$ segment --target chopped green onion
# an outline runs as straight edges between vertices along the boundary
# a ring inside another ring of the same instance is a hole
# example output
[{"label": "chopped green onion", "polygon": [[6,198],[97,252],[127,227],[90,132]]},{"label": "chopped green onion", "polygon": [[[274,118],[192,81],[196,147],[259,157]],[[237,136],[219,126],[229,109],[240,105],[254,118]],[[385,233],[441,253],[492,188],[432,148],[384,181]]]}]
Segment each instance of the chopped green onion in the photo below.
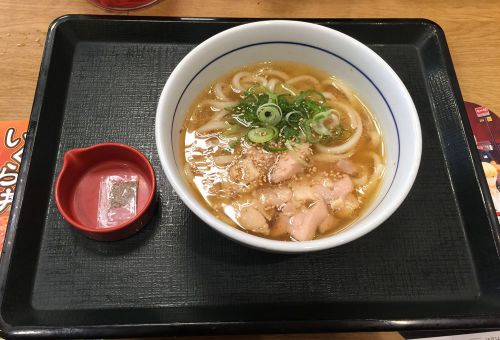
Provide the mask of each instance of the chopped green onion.
[{"label": "chopped green onion", "polygon": [[316,114],[312,119],[311,128],[317,133],[321,135],[331,136],[332,135],[332,131],[326,126],[325,125],[327,118],[328,118],[332,117],[332,113],[334,110],[329,109],[331,110],[324,111]]},{"label": "chopped green onion", "polygon": [[[269,91],[266,87],[261,84],[257,84],[252,86],[245,91],[245,93],[253,94],[253,95],[265,93],[269,93]],[[261,91],[258,91],[259,90]]]},{"label": "chopped green onion", "polygon": [[290,124],[298,123],[299,122],[301,117],[302,117],[302,113],[301,112],[297,110],[295,110],[288,112],[285,116],[285,120]]},{"label": "chopped green onion", "polygon": [[324,111],[317,114],[312,118],[311,127],[315,132],[321,135],[327,135],[327,136],[331,135],[331,131],[324,125],[324,122],[331,114],[330,110],[326,110],[328,111]]},{"label": "chopped green onion", "polygon": [[260,106],[257,110],[257,117],[264,125],[269,126],[273,126],[277,124],[281,121],[282,117],[282,115],[281,108],[276,104],[272,103],[268,103]]},{"label": "chopped green onion", "polygon": [[329,129],[324,126],[323,121],[315,121],[313,120],[310,124],[312,129],[317,133],[321,135],[331,135],[331,133]]},{"label": "chopped green onion", "polygon": [[340,122],[339,113],[335,110],[332,109],[328,110],[330,113],[327,120],[326,118],[323,123],[327,128],[331,130],[336,128],[336,127],[340,126]]},{"label": "chopped green onion", "polygon": [[278,132],[276,128],[272,127],[268,128],[255,128],[251,130],[247,133],[249,140],[255,143],[259,143],[259,144],[268,142],[276,136]]},{"label": "chopped green onion", "polygon": [[252,99],[255,102],[259,101],[257,96],[254,92],[249,90],[245,91],[244,94],[244,100],[248,102],[251,102]]},{"label": "chopped green onion", "polygon": [[272,152],[280,152],[287,151],[287,148],[285,147],[275,147],[268,144],[270,143],[266,143],[262,146],[265,151]]},{"label": "chopped green onion", "polygon": [[320,142],[320,139],[314,137],[311,130],[311,126],[312,120],[306,120],[302,126],[302,130],[308,142],[311,143],[315,144]]},{"label": "chopped green onion", "polygon": [[315,115],[314,114],[313,120],[316,121],[322,121],[329,117],[331,113],[331,110],[327,110],[319,113]]},{"label": "chopped green onion", "polygon": [[348,139],[352,132],[346,129],[341,125],[337,125],[333,130],[334,136],[337,140],[343,140],[346,138],[342,138],[345,134],[349,135],[347,137]]},{"label": "chopped green onion", "polygon": [[285,141],[288,140],[292,140],[299,141],[300,139],[300,133],[298,130],[287,125],[286,125],[282,127],[279,133],[279,136],[283,138]]},{"label": "chopped green onion", "polygon": [[326,100],[324,96],[320,91],[312,89],[309,90],[301,92],[297,98],[298,101],[301,101],[308,98],[308,97],[312,97],[314,96],[319,97],[319,103],[322,104],[326,102]]},{"label": "chopped green onion", "polygon": [[[230,124],[230,128],[221,136],[227,139],[240,138],[245,135],[248,141],[261,144],[262,148],[270,152],[279,152],[286,151],[285,143],[299,144],[306,141],[312,144],[319,143],[330,143],[330,141],[345,137],[349,131],[343,131],[339,125],[339,118],[335,111],[328,106],[322,93],[314,89],[302,91],[296,91],[292,87],[290,93],[283,93],[282,90],[272,91],[259,84],[244,91],[238,104],[227,108],[228,114],[223,119]],[[281,86],[285,90],[289,89],[285,86]]]},{"label": "chopped green onion", "polygon": [[278,100],[277,95],[273,93],[269,93],[268,95],[269,95],[268,103],[276,104],[276,105],[276,106],[280,107],[277,105],[278,103]]}]

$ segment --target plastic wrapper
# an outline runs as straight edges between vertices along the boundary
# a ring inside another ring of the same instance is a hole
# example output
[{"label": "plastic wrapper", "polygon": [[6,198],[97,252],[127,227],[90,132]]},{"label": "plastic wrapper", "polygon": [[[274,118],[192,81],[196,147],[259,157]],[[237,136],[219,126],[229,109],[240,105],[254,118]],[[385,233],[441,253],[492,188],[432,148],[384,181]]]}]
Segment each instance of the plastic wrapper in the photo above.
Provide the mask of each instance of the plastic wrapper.
[{"label": "plastic wrapper", "polygon": [[137,197],[138,180],[137,176],[131,175],[125,175],[121,176],[115,175],[110,176],[101,177],[98,206],[98,224],[100,227],[107,228],[117,226],[130,220],[136,215]]}]

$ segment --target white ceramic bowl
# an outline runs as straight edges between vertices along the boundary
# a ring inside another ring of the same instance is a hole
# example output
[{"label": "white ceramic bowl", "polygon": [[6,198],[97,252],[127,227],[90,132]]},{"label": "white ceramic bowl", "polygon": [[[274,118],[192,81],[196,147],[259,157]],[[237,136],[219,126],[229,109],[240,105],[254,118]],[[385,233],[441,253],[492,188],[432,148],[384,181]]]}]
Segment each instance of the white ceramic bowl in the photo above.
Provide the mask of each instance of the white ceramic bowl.
[{"label": "white ceramic bowl", "polygon": [[[293,253],[315,251],[338,246],[356,239],[373,230],[388,218],[400,205],[407,195],[414,181],[419,167],[421,154],[421,130],[416,110],[408,91],[394,71],[373,51],[358,41],[342,33],[319,25],[294,21],[275,20],[246,24],[222,32],[205,41],[190,52],[178,65],[168,79],[161,95],[157,110],[155,131],[157,147],[162,166],[173,188],[188,207],[206,223],[229,238],[251,247],[274,252]],[[298,242],[275,241],[248,234],[221,221],[197,201],[180,170],[180,130],[189,107],[198,95],[218,77],[246,64],[273,60],[288,60],[310,65],[337,76],[356,91],[378,120],[383,135],[387,163],[382,185],[377,197],[352,226],[337,234],[317,240]]]}]

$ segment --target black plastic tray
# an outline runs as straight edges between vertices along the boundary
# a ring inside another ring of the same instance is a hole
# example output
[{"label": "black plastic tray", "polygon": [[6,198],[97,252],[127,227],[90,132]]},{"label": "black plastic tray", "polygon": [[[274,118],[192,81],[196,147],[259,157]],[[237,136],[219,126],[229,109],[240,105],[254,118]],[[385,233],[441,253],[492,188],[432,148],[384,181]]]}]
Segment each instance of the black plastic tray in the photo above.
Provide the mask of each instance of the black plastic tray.
[{"label": "black plastic tray", "polygon": [[[241,246],[223,237],[204,224],[182,204],[165,178],[156,153],[153,129],[157,102],[168,75],[187,52],[209,36],[248,20],[66,16],[59,19],[50,27],[41,69],[16,196],[2,257],[1,324],[4,334],[11,336],[48,336],[95,337],[179,334],[334,331],[349,330],[394,330],[493,327],[500,327],[500,263],[496,247],[498,229],[484,179],[477,171],[480,167],[478,156],[470,149],[474,145],[451,60],[442,30],[428,20],[321,20],[315,21],[346,33],[370,46],[394,68],[410,91],[420,116],[423,133],[423,158],[416,183],[403,205],[387,222],[363,238],[331,250],[295,256],[264,253]],[[105,141],[124,142],[137,148],[151,159],[157,174],[160,203],[157,217],[139,233],[123,241],[104,243],[90,240],[76,233],[63,221],[54,204],[53,185],[65,151]]]}]

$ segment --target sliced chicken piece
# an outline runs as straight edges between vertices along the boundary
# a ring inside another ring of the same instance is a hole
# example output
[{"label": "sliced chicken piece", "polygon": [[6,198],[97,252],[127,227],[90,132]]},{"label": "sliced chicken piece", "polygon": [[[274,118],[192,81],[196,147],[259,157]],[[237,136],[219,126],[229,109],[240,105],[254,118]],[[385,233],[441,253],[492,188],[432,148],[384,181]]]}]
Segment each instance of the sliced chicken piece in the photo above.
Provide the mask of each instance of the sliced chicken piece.
[{"label": "sliced chicken piece", "polygon": [[[260,185],[262,185],[262,181],[260,181],[274,162],[276,158],[276,156],[254,147],[251,147],[249,151],[244,154],[242,158],[230,161],[233,163],[229,168],[228,173],[230,181],[231,182],[238,185],[237,191],[241,193],[250,191],[256,188]],[[229,159],[222,159],[222,161],[226,161]]]},{"label": "sliced chicken piece", "polygon": [[280,154],[275,164],[271,169],[270,176],[270,183],[278,183],[282,182],[291,178],[298,173],[302,172],[305,168],[307,163],[307,159],[311,152],[310,145],[306,143],[296,147],[295,151],[290,151]]},{"label": "sliced chicken piece", "polygon": [[351,193],[350,193],[340,200],[343,200],[337,209],[336,208],[335,215],[341,218],[346,218],[353,217],[354,214],[359,207],[359,202],[355,195]]},{"label": "sliced chicken piece", "polygon": [[341,178],[343,179],[338,180],[333,183],[333,196],[336,197],[343,197],[350,193],[354,190],[354,186],[352,181],[350,177],[349,176],[345,176]]},{"label": "sliced chicken piece", "polygon": [[344,203],[344,199],[343,198],[339,198],[334,200],[333,200],[329,202],[329,205],[332,211],[337,211],[342,208],[342,207]]},{"label": "sliced chicken piece", "polygon": [[270,153],[263,150],[260,148],[253,147],[249,148],[246,154],[246,157],[252,160],[256,166],[262,168],[266,171],[273,165],[277,158],[276,154]]},{"label": "sliced chicken piece", "polygon": [[325,201],[329,202],[337,200],[342,198],[353,191],[354,187],[352,180],[349,176],[343,176],[340,180],[334,181],[330,181],[329,179],[323,180],[321,184],[317,184],[312,187],[314,191],[320,195]]},{"label": "sliced chicken piece", "polygon": [[290,227],[290,216],[284,214],[280,214],[277,218],[272,227],[271,226],[270,234],[268,234],[272,237],[279,237],[285,235]]},{"label": "sliced chicken piece", "polygon": [[229,169],[229,176],[231,180],[237,183],[241,183],[248,184],[257,180],[261,174],[259,170],[255,165],[251,159],[245,158],[238,161],[233,165]]},{"label": "sliced chicken piece", "polygon": [[273,207],[278,207],[289,201],[292,197],[292,192],[288,187],[279,188],[273,189],[269,188],[257,191],[257,196],[260,204],[266,208]]},{"label": "sliced chicken piece", "polygon": [[328,215],[324,221],[319,225],[318,231],[323,234],[333,229],[338,225],[339,221],[340,220],[336,218],[331,215]]},{"label": "sliced chicken piece", "polygon": [[286,215],[291,216],[297,213],[298,211],[297,207],[293,206],[295,205],[291,203],[287,203],[289,204],[286,204],[281,208],[281,212]]},{"label": "sliced chicken piece", "polygon": [[296,214],[291,217],[290,222],[289,233],[294,239],[299,241],[312,240],[315,235],[319,225],[327,218],[328,214],[327,206],[323,200],[319,200],[309,208],[304,210]]},{"label": "sliced chicken piece", "polygon": [[317,200],[321,198],[321,195],[314,191],[312,187],[307,184],[302,183],[294,185],[293,184],[292,190],[293,192],[293,196],[294,200],[298,201],[302,201]]},{"label": "sliced chicken piece", "polygon": [[358,173],[358,169],[356,165],[350,160],[346,159],[341,159],[336,163],[336,167],[341,171],[349,175],[354,175]]},{"label": "sliced chicken piece", "polygon": [[261,204],[256,200],[252,200],[253,203],[255,208],[268,220],[266,221],[271,221],[273,218],[276,211],[271,207],[267,207]]},{"label": "sliced chicken piece", "polygon": [[270,229],[267,221],[265,217],[258,209],[251,205],[242,207],[240,211],[237,218],[241,226],[245,229],[249,231],[266,235],[269,235]]},{"label": "sliced chicken piece", "polygon": [[286,153],[280,155],[278,160],[274,167],[272,168],[270,176],[270,183],[278,183],[282,182],[291,178],[298,173],[304,170],[304,165],[299,162],[293,158],[290,154]]},{"label": "sliced chicken piece", "polygon": [[291,226],[290,221],[292,216],[297,213],[297,211],[292,203],[286,203],[282,208],[271,229],[270,236],[275,237],[284,236],[288,231]]}]

